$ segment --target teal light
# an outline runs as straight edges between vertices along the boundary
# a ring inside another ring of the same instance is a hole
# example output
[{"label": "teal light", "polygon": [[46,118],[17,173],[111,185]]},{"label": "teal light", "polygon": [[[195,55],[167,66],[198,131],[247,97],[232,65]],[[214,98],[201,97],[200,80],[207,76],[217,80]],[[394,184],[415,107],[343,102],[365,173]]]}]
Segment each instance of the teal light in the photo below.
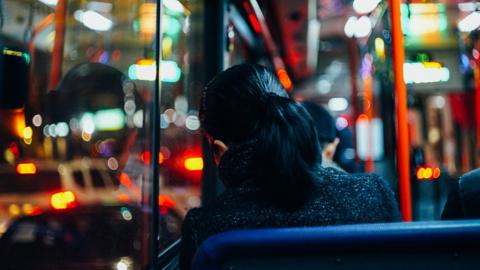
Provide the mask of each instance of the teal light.
[{"label": "teal light", "polygon": [[[133,64],[129,67],[128,71],[128,75],[131,80],[135,80],[154,81],[155,77],[156,68],[155,63],[147,65]],[[182,70],[175,61],[167,60],[162,60],[160,68],[160,77],[162,82],[174,83],[179,81],[182,74]]]},{"label": "teal light", "polygon": [[93,117],[93,121],[97,130],[102,131],[116,131],[122,129],[125,125],[125,116],[124,112],[120,109],[116,108],[117,109],[109,109],[99,110],[95,113]]}]

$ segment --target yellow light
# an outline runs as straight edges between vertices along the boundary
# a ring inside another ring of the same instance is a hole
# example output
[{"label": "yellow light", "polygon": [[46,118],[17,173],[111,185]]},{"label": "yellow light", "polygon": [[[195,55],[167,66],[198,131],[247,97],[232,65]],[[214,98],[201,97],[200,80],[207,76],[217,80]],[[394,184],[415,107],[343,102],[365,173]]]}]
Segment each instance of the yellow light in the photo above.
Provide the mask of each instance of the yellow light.
[{"label": "yellow light", "polygon": [[162,40],[162,45],[163,57],[168,58],[172,55],[172,50],[173,42],[171,38],[167,36],[165,36]]},{"label": "yellow light", "polygon": [[417,170],[417,179],[425,179],[425,169],[423,168],[421,168]]},{"label": "yellow light", "polygon": [[28,126],[24,128],[22,134],[23,134],[23,138],[26,139],[31,139],[33,135],[33,131],[31,127],[29,126]]},{"label": "yellow light", "polygon": [[424,67],[426,68],[441,69],[442,67],[442,65],[440,63],[436,62],[423,62]]},{"label": "yellow light", "polygon": [[382,38],[376,38],[375,41],[375,48],[376,54],[379,59],[383,61],[385,60],[385,44]]},{"label": "yellow light", "polygon": [[17,173],[22,174],[35,174],[37,171],[37,169],[34,163],[21,163],[17,165],[16,168]]},{"label": "yellow light", "polygon": [[24,138],[23,140],[25,144],[30,145],[32,142],[32,138]]},{"label": "yellow light", "polygon": [[82,131],[81,137],[85,142],[89,142],[91,140],[92,136],[91,134],[86,132]]},{"label": "yellow light", "polygon": [[61,192],[53,194],[51,198],[50,202],[53,208],[58,209],[65,209],[72,206],[73,203],[75,203],[76,199],[72,191],[65,191],[65,192]]},{"label": "yellow light", "polygon": [[20,214],[20,210],[19,206],[15,204],[11,204],[8,209],[9,212],[11,216],[18,216]]},{"label": "yellow light", "polygon": [[433,170],[429,167],[425,169],[424,177],[425,179],[429,179],[431,178],[433,174]]},{"label": "yellow light", "polygon": [[33,212],[33,206],[31,204],[27,203],[25,204],[24,204],[22,208],[23,208],[23,210],[24,214],[29,215],[31,215]]},{"label": "yellow light", "polygon": [[200,157],[195,157],[193,158],[187,158],[184,163],[185,168],[190,171],[198,171],[203,169],[203,159]]},{"label": "yellow light", "polygon": [[153,59],[142,59],[137,61],[137,65],[146,66],[156,65],[155,64],[155,60]]},{"label": "yellow light", "polygon": [[12,121],[15,132],[18,136],[19,137],[23,138],[23,132],[26,126],[25,121],[25,115],[23,110],[21,110],[14,112],[12,115]]}]

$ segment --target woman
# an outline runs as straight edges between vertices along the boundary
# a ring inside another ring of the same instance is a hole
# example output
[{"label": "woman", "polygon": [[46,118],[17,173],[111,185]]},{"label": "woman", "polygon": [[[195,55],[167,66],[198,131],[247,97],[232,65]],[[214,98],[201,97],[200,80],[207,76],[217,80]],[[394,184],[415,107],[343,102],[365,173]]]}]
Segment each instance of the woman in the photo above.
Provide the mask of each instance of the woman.
[{"label": "woman", "polygon": [[235,229],[329,225],[336,224],[399,221],[398,208],[392,192],[380,177],[372,175],[353,176],[335,169],[321,167],[321,152],[314,126],[309,114],[301,105],[290,98],[273,73],[259,65],[243,64],[231,68],[219,74],[206,88],[203,94],[201,109],[201,119],[204,130],[211,144],[218,167],[220,177],[227,190],[208,204],[200,208],[190,210],[184,221],[180,263],[181,269],[189,269],[194,254],[198,246],[210,236],[222,232]]}]

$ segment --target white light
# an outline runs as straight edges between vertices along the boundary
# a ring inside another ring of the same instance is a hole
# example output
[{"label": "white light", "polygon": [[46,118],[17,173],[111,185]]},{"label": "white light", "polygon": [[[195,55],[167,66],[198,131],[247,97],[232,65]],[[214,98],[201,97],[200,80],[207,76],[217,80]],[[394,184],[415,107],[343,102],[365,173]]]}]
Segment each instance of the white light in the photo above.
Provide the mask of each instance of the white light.
[{"label": "white light", "polygon": [[336,119],[336,126],[337,130],[342,130],[347,127],[348,127],[348,121],[345,117],[341,117],[341,116]]},{"label": "white light", "polygon": [[183,5],[177,0],[166,0],[162,1],[163,5],[168,9],[175,12],[183,13],[184,11],[185,10]]},{"label": "white light", "polygon": [[48,133],[51,137],[55,137],[57,136],[56,131],[56,125],[54,124],[52,124],[48,126]]},{"label": "white light", "polygon": [[166,118],[164,119],[168,122],[166,123],[174,123],[177,117],[177,114],[175,110],[171,108],[167,109],[166,109],[163,114],[164,114]]},{"label": "white light", "polygon": [[321,94],[326,94],[330,92],[331,90],[332,84],[329,80],[325,79],[320,79],[317,84],[317,91]]},{"label": "white light", "polygon": [[115,157],[110,157],[107,162],[107,165],[110,170],[117,170],[119,166],[117,159],[113,158]]},{"label": "white light", "polygon": [[85,113],[82,117],[80,121],[80,124],[83,132],[92,135],[95,130],[95,125],[93,117],[93,114],[89,113]]},{"label": "white light", "polygon": [[347,37],[354,37],[361,38],[366,37],[371,33],[372,29],[372,24],[368,16],[362,16],[358,19],[354,16],[348,18],[346,23],[345,24],[344,31]]},{"label": "white light", "polygon": [[348,105],[348,101],[344,98],[331,98],[328,102],[328,108],[332,111],[343,111],[347,109]]},{"label": "white light", "polygon": [[135,113],[133,116],[133,122],[135,126],[135,127],[140,128],[144,127],[143,126],[143,110],[140,110],[136,112]]},{"label": "white light", "polygon": [[38,0],[41,2],[47,5],[52,6],[56,6],[58,1],[59,0]]},{"label": "white light", "polygon": [[370,34],[372,29],[372,25],[370,20],[369,17],[365,16],[361,16],[357,21],[356,24],[355,37],[359,38],[366,37]]},{"label": "white light", "polygon": [[72,118],[71,120],[70,118],[69,125],[71,130],[74,131],[79,131],[81,127],[80,128],[80,124],[79,122],[76,118]]},{"label": "white light", "polygon": [[200,122],[197,116],[193,115],[191,115],[187,117],[185,123],[186,128],[193,131],[198,130],[200,127]]},{"label": "white light", "polygon": [[480,12],[476,11],[477,12],[473,12],[464,18],[459,22],[458,23],[458,29],[462,32],[470,32],[480,27]]},{"label": "white light", "polygon": [[186,113],[188,110],[188,102],[185,96],[181,95],[180,95],[175,98],[174,106],[175,110],[181,112]]},{"label": "white light", "polygon": [[40,114],[37,114],[33,116],[32,121],[33,125],[37,127],[41,126],[42,124],[43,119],[42,118]]},{"label": "white light", "polygon": [[69,129],[68,124],[64,122],[59,122],[61,123],[56,124],[55,131],[58,137],[64,137],[68,135],[69,133]]},{"label": "white light", "polygon": [[404,79],[405,83],[409,84],[416,83],[424,83],[443,82],[447,82],[450,78],[450,73],[449,69],[445,67],[437,68],[429,68],[425,67],[422,63],[404,63]]},{"label": "white light", "polygon": [[124,111],[128,114],[126,115],[130,115],[134,114],[135,110],[136,110],[136,106],[134,100],[130,99],[126,101],[124,105]]},{"label": "white light", "polygon": [[50,137],[49,129],[49,125],[45,125],[43,129],[43,133],[45,137]]},{"label": "white light", "polygon": [[104,13],[110,13],[112,9],[113,5],[110,3],[100,2],[96,1],[92,1],[87,4],[87,9],[90,10],[91,10]]},{"label": "white light", "polygon": [[116,266],[117,268],[117,270],[128,270],[128,265],[124,262],[123,261],[119,261]]},{"label": "white light", "polygon": [[473,2],[466,2],[462,3],[458,3],[458,7],[460,11],[465,12],[471,12],[477,10],[475,9],[480,9],[480,1],[479,3]]},{"label": "white light", "polygon": [[357,18],[353,16],[351,17],[349,17],[346,22],[344,27],[344,31],[347,37],[353,37],[355,33],[356,27]]},{"label": "white light", "polygon": [[74,18],[78,20],[80,22],[85,26],[93,30],[98,31],[107,31],[111,29],[113,25],[113,22],[109,19],[99,13],[95,11],[90,10],[86,11],[78,10],[74,12]]},{"label": "white light", "polygon": [[436,96],[434,97],[433,98],[433,103],[435,107],[440,109],[444,107],[446,103],[445,98],[442,96]]},{"label": "white light", "polygon": [[353,5],[353,9],[358,13],[363,14],[372,12],[378,5],[381,1],[382,0],[354,0]]}]

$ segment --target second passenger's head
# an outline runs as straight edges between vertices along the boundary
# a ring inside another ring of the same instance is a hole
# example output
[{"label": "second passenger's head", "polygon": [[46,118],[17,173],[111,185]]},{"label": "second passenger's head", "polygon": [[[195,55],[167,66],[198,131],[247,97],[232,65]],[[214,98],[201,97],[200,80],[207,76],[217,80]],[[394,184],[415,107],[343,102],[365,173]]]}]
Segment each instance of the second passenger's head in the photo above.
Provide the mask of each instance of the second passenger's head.
[{"label": "second passenger's head", "polygon": [[255,179],[256,184],[276,201],[290,200],[292,204],[300,202],[312,183],[317,165],[321,159],[321,155],[313,123],[308,113],[303,106],[290,98],[273,72],[262,66],[249,64],[242,64],[228,69],[222,72],[207,85],[203,94],[200,114],[203,128],[211,143],[215,158],[220,170],[220,175],[226,186],[239,184],[248,179]]}]

